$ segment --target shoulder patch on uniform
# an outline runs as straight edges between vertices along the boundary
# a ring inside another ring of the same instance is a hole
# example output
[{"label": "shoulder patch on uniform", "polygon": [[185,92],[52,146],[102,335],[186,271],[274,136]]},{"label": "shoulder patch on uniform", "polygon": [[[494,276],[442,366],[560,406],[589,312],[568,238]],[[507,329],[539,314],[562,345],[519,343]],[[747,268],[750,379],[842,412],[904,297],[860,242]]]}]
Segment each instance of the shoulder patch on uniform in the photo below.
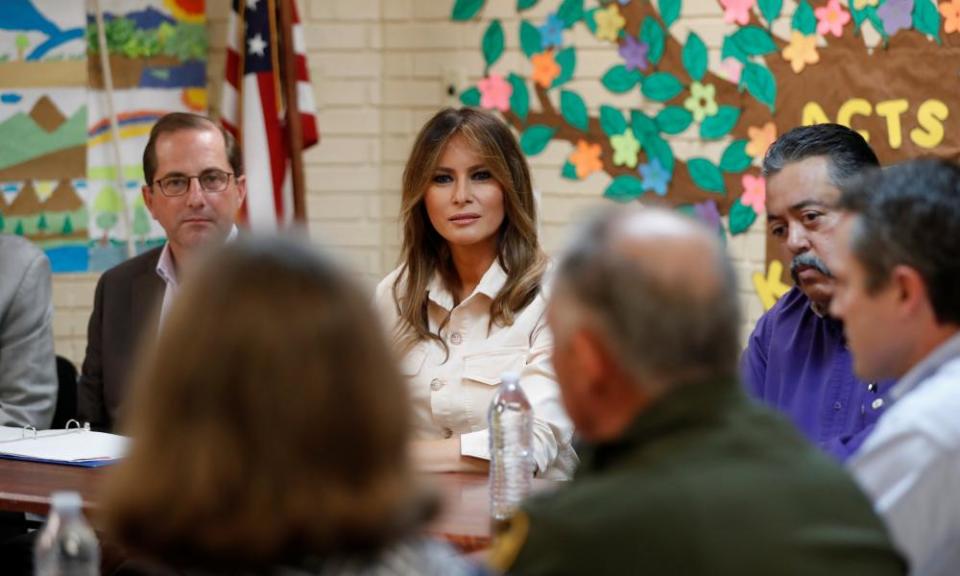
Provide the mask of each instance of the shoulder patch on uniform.
[{"label": "shoulder patch on uniform", "polygon": [[514,563],[528,536],[530,520],[526,513],[522,511],[517,511],[504,531],[496,536],[489,552],[488,563],[491,567],[500,572],[506,572]]}]

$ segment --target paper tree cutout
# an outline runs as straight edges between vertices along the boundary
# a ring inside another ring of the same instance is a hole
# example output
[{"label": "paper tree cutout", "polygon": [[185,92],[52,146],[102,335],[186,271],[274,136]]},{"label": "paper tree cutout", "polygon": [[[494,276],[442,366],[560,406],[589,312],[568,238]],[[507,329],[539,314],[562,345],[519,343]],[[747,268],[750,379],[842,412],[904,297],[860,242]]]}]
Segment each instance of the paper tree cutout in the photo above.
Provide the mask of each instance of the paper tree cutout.
[{"label": "paper tree cutout", "polygon": [[[854,98],[838,89],[830,73],[840,60],[859,70],[880,70],[889,77],[911,66],[919,54],[935,54],[922,65],[942,68],[922,81],[900,80],[916,97],[932,86],[948,95],[960,90],[954,56],[960,56],[960,35],[941,34],[941,14],[946,32],[960,31],[960,0],[937,4],[924,0],[800,0],[790,20],[790,38],[779,38],[772,33],[773,23],[783,17],[783,0],[718,0],[718,9],[737,29],[724,38],[718,74],[708,68],[708,49],[695,31],[677,39],[670,30],[680,15],[682,0],[595,0],[553,0],[556,9],[540,22],[522,19],[516,32],[520,49],[530,64],[529,77],[496,68],[505,48],[505,31],[500,20],[490,21],[480,45],[485,62],[484,79],[460,95],[463,104],[498,110],[519,133],[522,150],[530,156],[541,153],[551,141],[566,141],[572,146],[561,175],[577,181],[601,170],[612,178],[603,195],[618,201],[630,201],[651,193],[710,220],[724,214],[730,234],[747,231],[764,207],[763,181],[759,177],[759,161],[777,133],[798,124],[835,121],[849,125],[875,112],[868,124],[882,160],[889,161],[920,150],[929,151],[945,142],[960,152],[960,143],[944,123],[949,114],[940,100],[924,103],[915,114],[918,125],[905,137],[900,116],[909,104],[883,97],[881,85],[875,102]],[[588,103],[569,85],[577,72],[577,48],[570,43],[573,27],[585,26],[596,39],[609,42],[621,61],[602,73],[601,85],[613,94],[637,93],[637,108],[625,110],[599,102]],[[700,157],[677,159],[670,137],[692,130],[704,141],[726,141],[719,163]],[[486,0],[453,0],[451,17],[455,22],[473,19],[482,11]],[[868,23],[882,36],[883,46],[871,51],[865,44],[860,29]],[[516,9],[521,14],[542,0],[517,0]],[[878,149],[881,128],[886,128],[890,146]],[[806,93],[826,103],[801,99]],[[659,103],[656,113],[648,113],[650,103]],[[895,52],[904,57],[894,63],[889,57]]]}]

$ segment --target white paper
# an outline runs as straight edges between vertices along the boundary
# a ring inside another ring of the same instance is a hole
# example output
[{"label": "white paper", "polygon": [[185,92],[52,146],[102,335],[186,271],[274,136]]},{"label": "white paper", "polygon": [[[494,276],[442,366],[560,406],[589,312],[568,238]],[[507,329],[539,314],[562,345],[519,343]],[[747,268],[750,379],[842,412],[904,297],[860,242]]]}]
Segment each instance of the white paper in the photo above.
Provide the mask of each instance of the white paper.
[{"label": "white paper", "polygon": [[115,460],[125,456],[130,441],[125,437],[111,434],[78,429],[64,430],[40,430],[34,435],[33,431],[25,431],[19,428],[0,427],[0,455],[57,462],[80,462],[110,460]]},{"label": "white paper", "polygon": [[477,458],[490,461],[489,442],[489,430],[482,430],[474,432],[468,433],[460,435],[461,449],[461,455]]}]

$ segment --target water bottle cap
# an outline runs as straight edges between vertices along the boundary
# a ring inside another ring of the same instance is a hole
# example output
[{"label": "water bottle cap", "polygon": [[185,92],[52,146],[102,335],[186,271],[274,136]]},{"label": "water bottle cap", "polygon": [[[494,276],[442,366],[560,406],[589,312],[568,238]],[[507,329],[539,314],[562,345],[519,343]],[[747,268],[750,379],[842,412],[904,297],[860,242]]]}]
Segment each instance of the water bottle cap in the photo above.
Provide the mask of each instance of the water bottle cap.
[{"label": "water bottle cap", "polygon": [[519,373],[511,371],[501,373],[501,381],[504,385],[513,384],[519,384]]},{"label": "water bottle cap", "polygon": [[53,508],[59,511],[80,510],[82,506],[82,499],[78,492],[72,491],[59,491],[53,493],[51,497],[52,507]]}]

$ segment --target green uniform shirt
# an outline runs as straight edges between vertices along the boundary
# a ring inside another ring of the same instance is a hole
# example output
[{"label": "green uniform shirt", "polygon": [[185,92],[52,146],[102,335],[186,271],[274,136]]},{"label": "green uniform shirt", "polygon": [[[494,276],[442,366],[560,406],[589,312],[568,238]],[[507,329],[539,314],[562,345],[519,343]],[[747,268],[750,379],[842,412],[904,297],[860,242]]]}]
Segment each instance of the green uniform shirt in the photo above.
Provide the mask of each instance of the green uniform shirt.
[{"label": "green uniform shirt", "polygon": [[689,385],[677,389],[645,410],[618,441],[583,449],[581,465],[573,482],[557,491],[530,500],[494,548],[493,562],[517,575],[739,575],[885,576],[905,573],[905,566],[866,497],[839,466],[806,443],[788,424],[764,408],[750,403],[733,381]]}]

